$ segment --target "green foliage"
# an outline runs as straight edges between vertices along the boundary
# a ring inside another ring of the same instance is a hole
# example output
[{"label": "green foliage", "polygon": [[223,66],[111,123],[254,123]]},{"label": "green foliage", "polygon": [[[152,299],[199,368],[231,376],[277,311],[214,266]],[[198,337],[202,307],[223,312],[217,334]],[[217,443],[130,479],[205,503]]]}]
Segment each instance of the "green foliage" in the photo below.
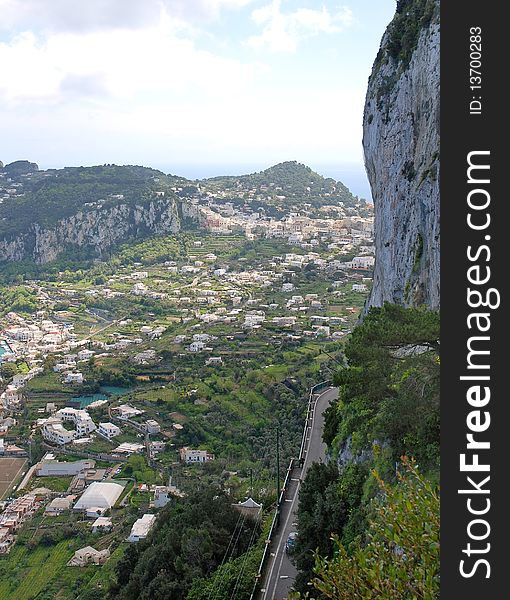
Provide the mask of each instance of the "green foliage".
[{"label": "green foliage", "polygon": [[[124,203],[142,202],[153,187],[153,177],[164,178],[164,174],[149,168],[134,166],[103,165],[91,167],[70,167],[59,170],[41,172],[24,181],[24,196],[0,205],[0,234],[14,234],[24,232],[34,223],[44,226],[52,226],[57,220],[71,215],[80,210],[89,210],[95,207],[86,205],[101,202],[103,206]],[[113,197],[117,195],[123,195],[122,200]]]},{"label": "green foliage", "polygon": [[412,273],[417,273],[421,259],[423,255],[423,245],[424,247],[423,236],[418,232],[415,244],[415,255],[414,259]]},{"label": "green foliage", "polygon": [[146,265],[149,265],[174,259],[179,256],[179,242],[176,236],[164,236],[149,239],[139,243],[132,244],[128,244],[120,248],[116,259],[124,264],[126,263],[141,262]]},{"label": "green foliage", "polygon": [[[312,465],[300,492],[297,564],[300,571],[295,588],[304,593],[313,575],[313,551],[318,551],[323,575],[335,560],[342,561],[338,571],[343,572],[345,565],[359,560],[367,571],[389,581],[395,576],[405,582],[401,569],[410,569],[410,562],[394,567],[381,560],[376,568],[364,555],[363,545],[372,530],[368,523],[368,517],[381,493],[377,477],[369,474],[372,467],[390,481],[395,481],[395,465],[403,455],[414,456],[421,468],[432,480],[437,477],[439,462],[439,315],[431,311],[385,304],[382,308],[372,308],[361,325],[355,328],[345,347],[348,366],[337,373],[334,380],[339,389],[339,398],[326,411],[323,439],[329,446],[335,462],[327,465]],[[407,465],[408,475],[396,488],[384,487],[385,495],[391,500],[390,508],[378,507],[389,523],[387,512],[393,510],[400,520],[411,516],[400,512],[409,507],[401,503],[394,506],[404,489],[409,488],[410,498],[424,488],[430,491],[432,486]],[[375,595],[364,595],[366,589],[356,581],[345,595],[336,595],[341,588],[321,586],[322,597],[341,598],[426,598],[434,596],[395,595],[383,587],[374,587]],[[427,515],[419,506],[416,513],[422,528],[433,528],[439,513]],[[421,576],[418,567],[413,567],[415,577]],[[427,565],[434,564],[434,554]],[[415,585],[411,577],[407,586]],[[427,509],[436,508],[428,503]],[[341,576],[334,570],[337,579]]]},{"label": "green foliage", "polygon": [[229,561],[215,571],[213,575],[207,579],[201,579],[195,580],[185,600],[210,600],[213,598],[216,600],[246,600],[250,595],[253,586],[255,575],[257,574],[262,554],[262,546],[263,540],[260,540],[256,547],[234,560]]},{"label": "green foliage", "polygon": [[343,471],[340,479],[338,469],[334,463],[324,464],[314,463],[310,468],[300,490],[298,516],[298,535],[294,556],[299,572],[296,583],[296,589],[304,590],[312,575],[314,563],[313,553],[316,551],[324,555],[328,555],[334,550],[330,534],[341,532],[349,520],[353,510],[359,505],[363,492],[363,485],[369,470],[363,465],[351,464]]},{"label": "green foliage", "polygon": [[12,363],[8,362],[10,363],[2,363],[0,367],[0,376],[5,380],[9,380],[13,378],[18,372],[18,368],[16,364]]},{"label": "green foliage", "polygon": [[0,170],[7,174],[10,177],[14,177],[38,171],[39,167],[36,163],[32,163],[26,160],[20,160],[7,164],[4,167],[0,162]]},{"label": "green foliage", "polygon": [[[276,165],[257,173],[237,177],[233,176],[217,177],[205,180],[201,185],[205,189],[216,190],[220,189],[235,190],[254,190],[265,197],[263,204],[266,211],[272,206],[276,209],[287,208],[299,202],[306,202],[314,206],[320,206],[326,203],[323,194],[328,193],[327,204],[336,204],[340,201],[347,207],[353,207],[358,201],[352,194],[345,185],[330,178],[325,178],[315,172],[310,168],[295,161],[288,161]],[[253,208],[256,210],[261,204],[260,199],[254,200]]]},{"label": "green foliage", "polygon": [[161,478],[158,472],[148,467],[145,457],[137,454],[132,454],[123,467],[119,477],[125,476],[134,478],[136,482],[150,484],[162,484]]},{"label": "green foliage", "polygon": [[337,536],[333,538],[335,548],[333,558],[316,555],[315,574],[312,584],[324,597],[339,600],[355,600],[359,598],[390,600],[406,600],[410,598],[428,600],[439,598],[439,493],[431,483],[420,474],[413,462],[404,459],[404,473],[399,475],[397,484],[392,486],[379,479],[380,497],[373,501],[374,515],[368,530],[366,543],[359,546],[352,555],[348,552]]},{"label": "green foliage", "polygon": [[326,419],[328,442],[333,438],[332,423],[338,423],[337,446],[352,438],[355,452],[370,447],[376,442],[388,443],[392,449],[394,462],[404,453],[414,455],[426,469],[438,468],[439,451],[439,315],[431,311],[386,304],[381,308],[372,308],[361,326],[355,329],[344,350],[350,367],[339,372],[334,380],[340,389],[339,404],[334,405]]},{"label": "green foliage", "polygon": [[[130,546],[116,566],[116,581],[110,589],[110,597],[122,600],[155,600],[171,598],[177,600],[185,600],[195,580],[207,578],[220,565],[234,533],[239,531],[238,541],[231,550],[231,558],[235,559],[246,552],[253,532],[253,524],[239,521],[239,513],[231,507],[232,499],[213,487],[200,487],[184,499],[177,500],[166,507],[158,518],[158,525],[146,541]],[[192,598],[197,596],[195,587]]]},{"label": "green foliage", "polygon": [[3,316],[11,311],[22,313],[34,313],[37,309],[37,301],[36,294],[32,289],[21,286],[11,286],[13,287],[6,288],[0,287],[0,316]]},{"label": "green foliage", "polygon": [[421,31],[430,24],[437,4],[435,0],[399,0],[397,3],[397,11],[395,16],[388,29],[388,40],[386,45],[386,49],[391,58],[401,61],[403,67],[407,66],[417,45]]}]

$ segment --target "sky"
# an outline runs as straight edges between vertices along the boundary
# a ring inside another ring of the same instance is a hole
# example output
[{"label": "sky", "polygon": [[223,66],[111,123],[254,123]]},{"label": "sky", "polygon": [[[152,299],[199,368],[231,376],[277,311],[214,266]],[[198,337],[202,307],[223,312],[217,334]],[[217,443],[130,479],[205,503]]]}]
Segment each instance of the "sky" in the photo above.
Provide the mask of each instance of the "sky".
[{"label": "sky", "polygon": [[256,171],[286,160],[297,160],[328,176],[343,175],[344,182],[360,195],[368,188],[363,172],[362,117],[367,81],[383,33],[395,10],[395,0],[167,0],[0,0],[0,159],[5,163],[27,158],[45,168],[111,163],[144,165],[193,178]]}]

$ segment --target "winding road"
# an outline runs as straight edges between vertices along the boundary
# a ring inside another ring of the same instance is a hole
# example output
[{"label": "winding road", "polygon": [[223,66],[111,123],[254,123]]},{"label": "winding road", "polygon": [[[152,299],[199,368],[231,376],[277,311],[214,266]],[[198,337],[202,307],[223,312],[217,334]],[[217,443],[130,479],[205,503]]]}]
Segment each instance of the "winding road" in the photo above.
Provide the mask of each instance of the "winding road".
[{"label": "winding road", "polygon": [[308,425],[308,433],[304,463],[302,468],[296,466],[290,475],[289,482],[285,491],[285,499],[282,504],[280,516],[280,527],[272,542],[272,549],[260,595],[260,600],[286,600],[292,588],[297,572],[285,551],[285,546],[289,533],[296,530],[299,489],[308,469],[312,463],[324,461],[326,456],[326,446],[321,439],[324,426],[324,412],[332,400],[338,398],[338,388],[329,388],[316,396],[315,407],[311,421]]}]

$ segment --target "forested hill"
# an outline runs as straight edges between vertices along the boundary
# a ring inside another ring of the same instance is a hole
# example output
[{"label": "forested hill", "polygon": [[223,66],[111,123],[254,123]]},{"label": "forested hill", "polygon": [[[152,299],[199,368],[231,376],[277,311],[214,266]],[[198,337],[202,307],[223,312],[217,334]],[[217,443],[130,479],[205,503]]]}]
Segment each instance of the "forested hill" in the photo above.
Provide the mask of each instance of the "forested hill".
[{"label": "forested hill", "polygon": [[214,191],[223,190],[228,191],[251,192],[265,195],[267,199],[281,206],[307,202],[314,206],[319,206],[327,204],[336,205],[341,204],[346,207],[353,207],[361,201],[342,183],[331,178],[326,178],[315,172],[309,167],[296,161],[285,161],[260,172],[239,176],[220,176],[203,180],[199,183],[203,189]]},{"label": "forested hill", "polygon": [[124,202],[130,203],[148,198],[152,190],[160,189],[161,185],[180,183],[182,178],[167,177],[161,172],[147,167],[107,165],[90,167],[67,167],[63,169],[39,171],[36,164],[25,161],[18,161],[0,169],[0,187],[3,201],[0,205],[0,235],[25,231],[29,225],[36,223],[42,227],[53,226],[58,220],[72,215],[81,210],[88,211],[104,206],[110,206]]},{"label": "forested hill", "polygon": [[304,165],[294,162],[282,163],[259,173],[237,177],[228,176],[195,181],[142,166],[105,164],[101,166],[39,170],[37,163],[21,160],[0,167],[0,262],[34,262],[40,264],[50,262],[65,254],[81,255],[84,260],[96,258],[129,239],[145,239],[155,235],[168,235],[180,230],[198,226],[198,209],[196,205],[214,204],[216,209],[227,203],[235,205],[238,211],[252,212],[262,210],[264,217],[285,218],[291,211],[325,217],[328,212],[350,216],[365,216],[364,211],[369,211],[365,202],[354,196],[342,183],[323,177]]}]

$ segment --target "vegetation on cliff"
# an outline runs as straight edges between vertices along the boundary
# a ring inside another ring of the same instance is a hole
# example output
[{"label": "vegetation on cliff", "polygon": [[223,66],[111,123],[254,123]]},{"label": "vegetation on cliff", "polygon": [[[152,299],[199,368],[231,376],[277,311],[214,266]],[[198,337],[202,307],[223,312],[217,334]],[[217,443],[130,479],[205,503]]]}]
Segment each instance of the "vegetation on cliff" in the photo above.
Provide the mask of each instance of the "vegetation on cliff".
[{"label": "vegetation on cliff", "polygon": [[439,495],[435,486],[422,476],[413,462],[405,459],[402,474],[398,472],[398,482],[393,486],[385,483],[376,475],[380,493],[371,504],[372,516],[367,530],[366,541],[357,545],[350,554],[337,536],[333,536],[334,554],[332,559],[316,555],[313,586],[323,597],[336,600],[375,599],[390,600],[412,598],[426,600],[439,597]]},{"label": "vegetation on cliff", "polygon": [[63,218],[71,216],[80,210],[90,210],[99,206],[110,206],[121,202],[128,203],[145,200],[154,186],[154,178],[165,177],[163,173],[146,167],[128,166],[105,165],[92,167],[71,167],[59,170],[51,170],[37,173],[23,180],[23,194],[0,205],[0,235],[15,234],[26,231],[29,226],[36,223],[42,227],[50,227]]},{"label": "vegetation on cliff", "polygon": [[[374,560],[379,548],[380,537],[373,537],[374,498],[381,496],[380,488],[382,480],[389,507],[398,512],[401,507],[397,500],[405,487],[411,495],[414,485],[424,480],[413,470],[403,481],[398,474],[401,457],[406,456],[415,459],[434,497],[439,467],[439,314],[431,311],[386,304],[380,308],[372,308],[363,323],[354,330],[345,348],[348,367],[338,372],[334,380],[339,389],[339,399],[327,410],[324,435],[332,456],[332,463],[313,465],[305,480],[300,494],[299,515],[299,534],[296,552],[296,563],[300,571],[296,588],[305,593],[315,573],[332,575],[329,569],[342,570],[348,562],[354,570],[365,569],[367,562]],[[437,526],[435,513],[423,525],[435,539]],[[400,571],[396,560],[394,570],[379,573],[390,579],[408,576]],[[379,597],[403,598],[408,596],[391,594]],[[316,550],[323,558],[316,562],[313,555]],[[332,566],[328,562],[334,555],[337,562]],[[360,597],[352,595],[320,597]]]}]

